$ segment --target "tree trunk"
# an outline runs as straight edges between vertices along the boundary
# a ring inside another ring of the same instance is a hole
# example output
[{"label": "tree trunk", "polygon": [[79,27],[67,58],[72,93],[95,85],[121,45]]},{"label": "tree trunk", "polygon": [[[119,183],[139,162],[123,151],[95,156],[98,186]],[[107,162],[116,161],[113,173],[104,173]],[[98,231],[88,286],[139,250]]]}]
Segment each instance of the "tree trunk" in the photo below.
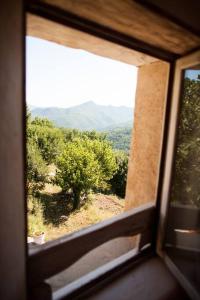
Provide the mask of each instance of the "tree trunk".
[{"label": "tree trunk", "polygon": [[80,191],[75,191],[77,190],[73,191],[73,197],[74,195],[73,200],[73,210],[75,210],[79,208],[80,204],[80,193],[81,195]]}]

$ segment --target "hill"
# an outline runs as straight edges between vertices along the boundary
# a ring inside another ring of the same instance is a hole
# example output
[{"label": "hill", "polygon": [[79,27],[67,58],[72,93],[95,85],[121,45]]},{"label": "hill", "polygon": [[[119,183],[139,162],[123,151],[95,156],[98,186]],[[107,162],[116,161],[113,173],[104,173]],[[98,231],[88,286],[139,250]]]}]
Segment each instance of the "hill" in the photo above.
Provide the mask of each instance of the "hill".
[{"label": "hill", "polygon": [[132,131],[131,127],[118,127],[111,130],[107,131],[106,130],[107,138],[112,144],[114,149],[121,150],[128,152],[130,148],[131,136],[131,131]]},{"label": "hill", "polygon": [[109,126],[104,128],[103,129],[102,131],[106,132],[114,130],[115,132],[115,130],[126,129],[132,129],[133,124],[133,120],[129,120],[131,121],[121,122],[120,122],[116,125],[117,124]]},{"label": "hill", "polygon": [[118,107],[109,105],[108,106],[95,104],[92,100],[79,105],[67,108],[49,107],[45,108],[37,107],[30,108],[33,117],[44,117],[54,122],[56,126],[61,127],[70,128],[74,128],[82,130],[106,130],[111,129],[117,127],[121,127],[120,124],[126,123],[132,123],[133,117],[133,113],[132,108],[123,106]]}]

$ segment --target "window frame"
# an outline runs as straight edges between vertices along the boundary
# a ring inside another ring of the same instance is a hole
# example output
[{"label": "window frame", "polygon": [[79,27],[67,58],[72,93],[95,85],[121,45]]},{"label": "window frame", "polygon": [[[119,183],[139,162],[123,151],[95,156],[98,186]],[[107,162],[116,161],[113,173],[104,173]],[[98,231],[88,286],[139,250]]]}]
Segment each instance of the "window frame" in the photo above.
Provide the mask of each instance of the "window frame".
[{"label": "window frame", "polygon": [[[29,6],[28,11],[34,14],[53,21],[73,28],[77,28],[77,18],[79,22],[78,27],[79,30],[115,43],[125,46],[130,49],[136,50],[142,53],[149,54],[170,64],[175,58],[175,55],[160,49],[155,49],[141,41],[133,41],[133,39],[126,36],[122,37],[119,33],[112,31],[106,31],[105,28],[100,28],[91,22],[87,22],[76,16],[72,16],[58,10],[52,11],[51,6],[35,5]],[[154,243],[156,239],[156,215],[158,211],[159,202],[155,196],[156,201],[155,205],[149,205],[151,210],[153,207],[154,223],[153,223],[146,218],[149,227],[147,227],[145,231],[136,225],[138,232],[130,232],[133,234],[142,233],[141,238],[138,244],[138,248],[141,249],[149,243],[151,247],[142,250],[139,256],[133,255],[131,256],[131,260],[137,261],[142,257],[146,255],[151,255],[155,254],[155,245]],[[127,266],[130,262],[129,254],[121,260],[117,260],[110,264],[109,270],[107,268],[106,275],[102,268],[105,277],[110,271],[123,266],[123,267]],[[34,268],[34,260],[37,260],[36,256],[40,257],[44,254],[36,250],[35,252],[30,251],[32,257],[28,256],[28,269]],[[143,217],[145,213],[145,206],[142,206],[137,209],[133,209],[131,213],[131,217],[135,218],[135,213],[139,212]],[[92,231],[99,227],[104,227],[104,221],[99,224],[93,225],[86,230]],[[114,218],[116,223],[118,218],[122,218],[126,222],[128,211],[123,214]],[[130,236],[130,233],[127,234],[127,227],[125,227],[122,236]],[[52,245],[61,242],[63,238],[55,240]],[[46,290],[48,295],[49,286],[43,286],[44,290]],[[102,272],[95,281],[101,280]],[[81,237],[82,233],[80,231],[76,233]],[[165,112],[164,117],[163,124],[165,124]],[[118,233],[112,235],[119,237]],[[112,219],[105,221],[109,223]],[[136,221],[133,220],[133,226]],[[134,231],[134,225],[131,230]],[[31,266],[29,265],[29,261],[31,261]],[[168,86],[167,86],[166,89],[168,93]],[[161,160],[161,154],[160,152],[160,162]],[[29,283],[32,279],[28,279]],[[67,288],[65,293],[68,293]],[[163,140],[163,133],[162,138]]]},{"label": "window frame", "polygon": [[[4,249],[8,248],[8,252],[3,251],[2,272],[3,273],[1,284],[9,295],[19,299],[26,299],[26,278],[26,268],[25,264],[28,259],[26,256],[27,252],[26,237],[26,226],[25,215],[26,211],[25,202],[25,181],[24,174],[26,173],[25,168],[25,122],[25,103],[24,99],[25,89],[25,15],[25,9],[24,1],[13,1],[11,6],[7,1],[3,1],[2,6],[4,6],[0,13],[2,17],[1,22],[4,29],[2,38],[4,47],[0,49],[0,53],[5,57],[3,64],[6,71],[1,79],[4,84],[4,80],[10,81],[17,89],[19,93],[15,93],[15,88],[11,89],[6,81],[2,94],[4,97],[3,106],[5,109],[5,113],[0,121],[2,125],[7,121],[6,125],[7,127],[4,133],[6,144],[5,150],[1,152],[4,158],[4,153],[16,157],[16,164],[14,169],[10,162],[9,166],[5,165],[6,173],[4,175],[8,182],[16,185],[16,178],[20,181],[17,194],[11,185],[10,193],[3,194],[2,198],[5,203],[4,218],[1,219],[1,228],[5,238]],[[173,53],[151,46],[146,43],[134,39],[111,30],[106,32],[104,27],[100,28],[91,22],[86,22],[80,18],[66,19],[63,12],[61,12],[61,19],[57,10],[56,14],[48,6],[46,11],[38,8],[37,5],[41,5],[40,1],[36,3],[32,2],[32,9],[28,1],[26,10],[34,13],[48,19],[48,18],[68,26],[77,27],[81,30],[125,46],[131,49],[137,50],[157,57],[171,63],[178,57]],[[14,198],[12,210],[15,210],[12,220],[12,226],[7,230],[8,225],[7,220],[11,211],[9,202],[11,197]],[[15,266],[15,273],[9,269],[8,262]],[[10,134],[15,138],[13,143],[9,144],[11,139],[9,139]],[[15,239],[9,238],[12,233],[15,235]],[[16,277],[21,284],[17,285]],[[5,47],[7,47],[7,51],[3,52]],[[1,186],[3,191],[6,186]],[[143,255],[147,258],[147,252]],[[136,257],[137,260],[142,257]],[[5,130],[5,126],[1,127]],[[16,267],[16,259],[18,263]],[[117,266],[120,266],[119,261]]]},{"label": "window frame", "polygon": [[[25,117],[25,100],[24,102],[25,87],[25,15],[28,11],[40,16],[73,28],[77,28],[80,30],[88,33],[127,47],[130,49],[136,50],[146,54],[152,55],[167,62],[171,63],[176,59],[177,55],[171,52],[163,50],[115,31],[103,27],[97,24],[73,15],[43,4],[39,2],[35,3],[30,1],[27,5],[25,10],[24,1],[20,0],[17,8],[6,3],[6,10],[2,12],[6,16],[9,14],[12,19],[13,24],[18,23],[20,26],[11,28],[9,19],[2,18],[2,25],[9,23],[5,28],[11,30],[11,35],[5,31],[3,40],[8,48],[13,48],[17,55],[12,57],[13,62],[20,74],[17,78],[10,62],[11,57],[8,51],[5,56],[5,66],[10,68],[5,79],[9,79],[16,85],[18,90],[22,90],[17,95],[11,94],[6,95],[5,100],[8,96],[8,102],[15,101],[15,111],[9,102],[8,104],[4,103],[6,111],[5,118],[9,119],[9,125],[12,129],[11,134],[15,135],[15,129],[13,126],[13,119],[19,127],[19,136],[15,139],[16,143],[14,147],[7,136],[6,139],[9,143],[7,144],[8,152],[12,154],[16,152],[14,156],[18,164],[17,168],[13,169],[12,163],[8,166],[9,172],[12,176],[8,180],[9,183],[16,184],[15,176],[19,176],[19,197],[14,204],[14,207],[17,211],[13,218],[13,224],[17,224],[17,228],[13,225],[9,232],[16,232],[17,229],[19,239],[15,245],[13,240],[8,243],[9,247],[9,252],[6,258],[9,259],[9,254],[11,254],[13,264],[14,266],[16,251],[21,260],[21,266],[18,272],[21,283],[20,287],[23,287],[23,296],[20,295],[20,299],[25,299],[25,280],[22,275],[26,276],[25,263],[30,259],[25,255],[27,254],[26,235],[26,221],[22,220],[18,227],[19,215],[25,217],[26,210],[25,203],[26,201],[24,180],[26,155],[25,144],[26,146],[25,135],[26,122]],[[120,266],[124,266],[130,263],[130,257],[121,262],[116,262],[115,269]],[[15,284],[16,279],[10,275],[10,280],[6,284],[7,289]],[[9,205],[6,205],[5,214],[9,216]],[[147,254],[152,255],[153,251],[149,252],[144,251],[143,259]],[[3,266],[7,273],[11,273],[10,270],[7,270],[6,261]],[[7,229],[2,217],[2,229]],[[135,257],[134,261],[141,260],[141,256]],[[9,194],[5,197],[9,203],[10,197]],[[152,234],[155,228],[153,228],[150,235],[151,239],[153,240]],[[135,224],[137,230],[143,230]],[[9,233],[6,232],[6,237],[10,238]],[[159,207],[157,201],[155,211]],[[9,145],[13,147],[11,152]],[[109,273],[110,268],[105,274]],[[29,271],[29,265],[26,270]],[[17,195],[14,193],[13,198]],[[146,210],[142,209],[143,213]],[[19,287],[17,292],[20,292]],[[2,285],[5,281],[4,278]],[[12,292],[10,289],[10,295]],[[15,16],[17,16],[17,21]]]},{"label": "window frame", "polygon": [[183,71],[188,68],[193,67],[200,63],[200,49],[194,52],[177,60],[175,64],[173,85],[170,110],[169,125],[167,137],[166,153],[164,158],[164,172],[161,184],[161,189],[160,208],[159,215],[160,215],[158,227],[158,233],[157,237],[156,250],[159,255],[165,262],[174,275],[180,283],[186,290],[192,299],[199,299],[199,294],[195,291],[193,286],[189,281],[182,273],[168,255],[164,248],[165,236],[167,227],[168,209],[169,211],[170,194],[172,182],[172,175],[175,157],[179,118],[182,87],[182,81]]},{"label": "window frame", "polygon": [[[93,22],[87,20],[79,16],[69,13],[57,8],[47,4],[35,3],[29,3],[26,11],[38,16],[39,16],[45,19],[51,20],[62,25],[77,29],[79,30],[112,42],[126,47],[148,55],[151,55],[161,60],[169,63],[172,69],[173,63],[177,57],[174,53],[151,46],[144,42],[139,40],[135,40],[125,35],[115,31],[108,28],[105,28]],[[147,230],[147,236],[144,234],[142,237],[142,242],[138,244],[141,248],[151,236],[152,247],[144,252],[144,256],[149,255],[155,254],[156,230],[156,220],[151,232]],[[112,269],[107,270],[106,274],[109,274],[109,270],[114,270],[118,267],[127,265],[129,258],[128,260],[125,258],[122,264],[118,261],[109,267]],[[158,213],[159,209],[160,201],[157,195],[156,199],[155,210],[155,214],[159,217]],[[169,94],[171,86],[168,81],[167,93]],[[131,258],[135,261],[140,260],[140,254],[139,257]],[[166,113],[164,116],[164,128],[166,123]],[[172,71],[169,75],[169,80],[173,79],[172,78]],[[161,162],[163,154],[161,152],[160,158],[160,162]],[[102,275],[101,273],[97,280],[101,280],[100,278]],[[167,94],[167,99],[166,102],[169,102],[169,98]],[[95,228],[96,225],[92,225],[91,229]],[[164,142],[161,148],[165,147]],[[48,290],[48,287],[44,287],[45,290]],[[162,135],[162,140],[166,139]],[[105,225],[101,224],[100,223],[100,227]],[[158,180],[160,183],[160,175]]]}]

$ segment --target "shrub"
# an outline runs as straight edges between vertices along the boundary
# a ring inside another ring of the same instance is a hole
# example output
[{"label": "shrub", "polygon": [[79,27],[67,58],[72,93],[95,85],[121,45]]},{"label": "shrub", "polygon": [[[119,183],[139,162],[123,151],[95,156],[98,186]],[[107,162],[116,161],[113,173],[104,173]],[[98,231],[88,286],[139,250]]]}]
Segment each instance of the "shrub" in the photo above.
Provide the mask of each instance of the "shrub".
[{"label": "shrub", "polygon": [[28,201],[28,234],[29,236],[33,236],[36,232],[43,232],[45,231],[45,227],[43,219],[43,208],[41,204],[38,199],[31,196],[29,196]]},{"label": "shrub", "polygon": [[114,175],[110,180],[111,188],[113,192],[114,193],[120,197],[123,198],[125,197],[126,187],[127,180],[128,164],[128,155],[125,153],[121,151],[117,151],[116,154],[116,159],[117,169]]},{"label": "shrub", "polygon": [[45,184],[47,180],[47,174],[48,170],[46,164],[43,159],[41,155],[37,145],[33,141],[29,140],[28,139],[27,148],[27,176],[27,188],[29,193],[37,194],[37,192],[43,189]]},{"label": "shrub", "polygon": [[97,188],[101,188],[106,186],[107,182],[113,175],[116,169],[116,164],[114,156],[112,149],[107,142],[103,141],[94,140],[94,141],[93,141],[86,138],[82,139],[77,139],[67,144],[62,154],[58,158],[57,163],[58,169],[56,177],[56,182],[60,185],[62,189],[66,191],[71,190],[73,194],[73,207],[74,209],[78,208],[80,203],[81,197],[85,197],[91,189]]}]

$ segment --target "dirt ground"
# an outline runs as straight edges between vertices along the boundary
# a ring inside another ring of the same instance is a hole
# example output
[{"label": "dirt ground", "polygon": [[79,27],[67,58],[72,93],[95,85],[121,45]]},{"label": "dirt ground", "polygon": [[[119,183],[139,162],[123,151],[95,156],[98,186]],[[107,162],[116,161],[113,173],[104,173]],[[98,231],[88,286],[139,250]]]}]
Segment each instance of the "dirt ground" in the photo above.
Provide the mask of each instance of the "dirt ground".
[{"label": "dirt ground", "polygon": [[59,189],[54,186],[48,185],[44,191],[43,197],[41,198],[41,202],[43,209],[44,226],[45,238],[46,241],[55,239],[65,234],[71,233],[78,230],[91,225],[112,217],[123,212],[124,210],[124,199],[121,199],[114,195],[94,194],[89,195],[89,201],[86,202],[80,209],[73,212],[71,209],[71,203],[67,197],[63,197],[60,193]]},{"label": "dirt ground", "polygon": [[119,199],[115,196],[106,195],[100,194],[93,195],[94,199],[88,204],[87,204],[77,211],[72,213],[68,216],[63,215],[61,218],[64,221],[57,227],[53,227],[49,228],[46,238],[50,240],[54,239],[67,233],[71,233],[78,230],[91,225],[112,217],[123,212],[124,208],[124,200]]},{"label": "dirt ground", "polygon": [[120,213],[124,210],[124,200],[112,195],[112,196],[109,195],[97,194],[95,195],[94,196],[94,200],[93,205],[97,207],[98,209],[112,213],[114,215],[116,215]]}]

